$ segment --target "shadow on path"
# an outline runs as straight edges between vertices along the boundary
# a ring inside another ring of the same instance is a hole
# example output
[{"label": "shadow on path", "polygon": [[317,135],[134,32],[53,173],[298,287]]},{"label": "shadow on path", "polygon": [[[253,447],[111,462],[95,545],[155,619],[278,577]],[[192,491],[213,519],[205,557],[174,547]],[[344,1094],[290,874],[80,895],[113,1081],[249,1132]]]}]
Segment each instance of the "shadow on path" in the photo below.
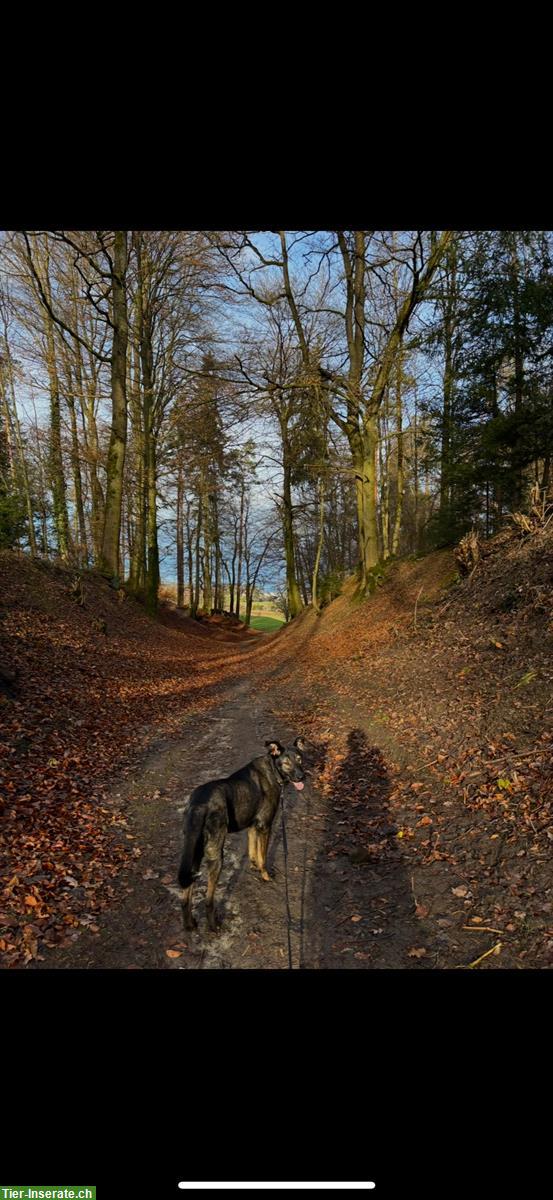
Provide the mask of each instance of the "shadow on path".
[{"label": "shadow on path", "polygon": [[385,760],[380,750],[371,743],[362,729],[354,728],[348,733],[346,754],[330,778],[326,801],[327,840],[319,846],[311,871],[303,876],[308,880],[302,908],[301,955],[300,966],[306,968],[428,968],[434,966],[434,956],[426,942],[418,919],[409,870],[403,861],[397,828],[389,812],[390,782]]}]

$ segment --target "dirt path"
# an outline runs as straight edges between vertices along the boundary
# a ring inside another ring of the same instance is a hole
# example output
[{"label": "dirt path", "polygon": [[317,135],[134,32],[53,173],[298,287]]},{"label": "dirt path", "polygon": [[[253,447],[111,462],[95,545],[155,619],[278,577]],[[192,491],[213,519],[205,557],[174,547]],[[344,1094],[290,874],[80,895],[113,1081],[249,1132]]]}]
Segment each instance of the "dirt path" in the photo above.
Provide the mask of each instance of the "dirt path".
[{"label": "dirt path", "polygon": [[[242,679],[227,694],[220,706],[203,715],[192,715],[184,721],[180,739],[152,747],[148,755],[113,794],[115,802],[124,809],[137,853],[136,866],[116,880],[117,900],[92,927],[71,935],[71,943],[50,952],[35,968],[228,968],[289,967],[288,928],[281,812],[275,820],[267,864],[275,879],[267,884],[248,868],[246,832],[227,837],[224,866],[217,891],[218,911],[224,925],[217,936],[207,934],[204,903],[205,883],[203,871],[197,886],[194,907],[199,919],[199,932],[184,934],[176,875],[181,850],[183,813],[187,796],[200,781],[229,773],[260,752],[266,737],[292,738],[298,732],[276,724],[262,697],[252,694],[248,680]],[[288,855],[288,898],[291,912],[290,949],[294,968],[306,958],[308,879],[323,831],[316,831],[309,847],[303,833],[315,800],[309,784],[301,795],[288,788],[284,797]],[[167,956],[167,950],[180,953],[179,957]]]},{"label": "dirt path", "polygon": [[[399,853],[388,855],[380,863],[353,863],[347,854],[328,854],[328,842],[340,817],[330,797],[323,799],[310,780],[301,794],[289,788],[285,792],[286,873],[281,812],[276,817],[267,860],[274,881],[265,884],[249,867],[246,832],[228,836],[217,898],[223,929],[217,936],[208,934],[205,919],[205,878],[203,870],[196,888],[194,908],[199,921],[198,931],[184,934],[176,875],[181,849],[183,812],[189,792],[201,781],[234,770],[259,752],[268,736],[290,741],[299,731],[272,715],[266,692],[252,690],[252,681],[243,677],[228,690],[218,709],[185,718],[179,739],[152,746],[148,754],[113,792],[114,803],[124,811],[136,854],[136,866],[117,877],[115,902],[90,927],[68,935],[69,941],[33,964],[34,969],[55,968],[195,969],[424,968],[440,965],[438,944],[423,962],[408,957],[408,948],[421,942],[409,877]],[[362,756],[374,838],[394,835],[387,811],[388,781],[377,751],[357,746],[351,753]],[[285,697],[272,689],[270,699],[282,713]],[[336,795],[344,791],[337,779]]]},{"label": "dirt path", "polygon": [[[259,677],[245,648],[239,678],[225,688],[219,706],[186,716],[176,739],[151,744],[148,754],[125,776],[111,782],[114,806],[123,811],[137,861],[117,877],[112,905],[30,968],[219,969],[437,969],[466,966],[502,938],[501,958],[485,958],[485,969],[519,965],[512,942],[513,924],[504,917],[497,928],[491,904],[502,901],[519,859],[494,840],[486,819],[452,803],[450,791],[424,769],[424,737],[409,749],[362,704],[354,705],[336,691],[331,679],[304,688],[299,677],[292,686],[285,662],[264,663]],[[188,794],[202,781],[229,773],[259,753],[270,736],[289,742],[299,733],[309,733],[315,724],[317,749],[312,766],[325,787],[318,791],[312,778],[301,793],[286,788],[284,807],[287,849],[286,871],[281,811],[276,815],[267,862],[274,879],[266,884],[249,868],[246,833],[229,835],[216,898],[223,931],[211,936],[205,922],[205,874],[201,874],[193,899],[199,930],[184,934],[176,875],[181,852],[183,814]],[[482,892],[475,852],[482,841],[491,856]],[[529,923],[515,944],[533,960],[534,926]],[[332,741],[341,729],[344,752],[337,754]],[[442,828],[441,852],[436,852],[435,823]]]}]

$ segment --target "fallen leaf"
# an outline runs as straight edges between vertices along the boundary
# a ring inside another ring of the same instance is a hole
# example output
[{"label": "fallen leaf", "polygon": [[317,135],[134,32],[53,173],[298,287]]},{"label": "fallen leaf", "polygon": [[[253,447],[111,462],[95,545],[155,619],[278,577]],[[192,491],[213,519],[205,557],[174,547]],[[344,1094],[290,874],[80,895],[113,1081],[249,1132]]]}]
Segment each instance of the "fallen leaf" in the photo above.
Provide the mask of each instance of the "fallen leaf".
[{"label": "fallen leaf", "polygon": [[182,951],[169,949],[165,952],[168,957],[174,959],[178,958],[182,956]]}]

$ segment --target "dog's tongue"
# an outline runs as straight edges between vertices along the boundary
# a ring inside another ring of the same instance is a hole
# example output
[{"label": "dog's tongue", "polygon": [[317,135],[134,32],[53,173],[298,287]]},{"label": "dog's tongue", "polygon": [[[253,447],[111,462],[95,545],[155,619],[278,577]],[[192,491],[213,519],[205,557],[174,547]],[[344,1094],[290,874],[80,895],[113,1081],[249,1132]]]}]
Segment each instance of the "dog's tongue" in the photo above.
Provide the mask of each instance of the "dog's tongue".
[{"label": "dog's tongue", "polygon": [[303,790],[304,786],[303,782],[300,782],[292,781],[294,786],[297,790]]}]

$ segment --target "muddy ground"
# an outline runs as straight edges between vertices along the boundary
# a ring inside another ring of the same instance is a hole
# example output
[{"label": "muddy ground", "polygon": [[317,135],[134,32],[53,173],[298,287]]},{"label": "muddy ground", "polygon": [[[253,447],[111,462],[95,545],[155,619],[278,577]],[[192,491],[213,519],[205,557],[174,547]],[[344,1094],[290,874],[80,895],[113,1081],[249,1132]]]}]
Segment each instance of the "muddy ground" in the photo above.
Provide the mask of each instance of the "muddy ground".
[{"label": "muddy ground", "polygon": [[[410,967],[426,965],[405,956],[417,933],[411,887],[401,862],[388,862],[385,869],[352,863],[346,854],[329,858],[325,851],[328,829],[335,817],[331,803],[320,796],[311,776],[301,794],[288,786],[283,797],[288,869],[285,865],[281,808],[275,820],[267,861],[273,880],[267,884],[248,866],[246,833],[229,835],[217,895],[221,932],[211,935],[205,923],[205,879],[203,871],[196,886],[194,910],[199,922],[198,931],[183,933],[179,889],[176,882],[184,807],[191,790],[200,782],[232,771],[260,752],[265,739],[274,736],[291,741],[299,731],[273,716],[265,693],[255,692],[246,676],[230,688],[218,709],[184,720],[181,737],[154,746],[133,772],[112,791],[113,802],[126,816],[131,837],[140,853],[134,866],[117,879],[115,901],[91,928],[70,934],[68,944],[50,951],[34,968],[296,969],[301,968]],[[379,822],[385,809],[386,781],[375,767],[372,782],[372,808]],[[319,749],[312,767],[320,769],[323,760]]]},{"label": "muddy ground", "polygon": [[[200,782],[231,772],[260,752],[267,737],[291,740],[301,731],[274,715],[273,705],[281,710],[287,698],[274,681],[269,693],[255,688],[246,674],[229,688],[217,709],[185,718],[178,738],[156,744],[128,776],[113,784],[112,802],[124,813],[137,856],[134,865],[116,879],[113,903],[89,928],[69,934],[68,942],[34,962],[34,968],[215,969],[348,969],[381,968],[424,969],[466,965],[497,940],[497,935],[463,930],[466,919],[463,903],[451,890],[464,884],[464,874],[441,860],[422,869],[411,862],[412,847],[398,848],[398,818],[389,811],[390,777],[386,759],[355,712],[350,713],[349,751],[330,793],[324,796],[313,782],[324,769],[325,744],[320,740],[313,756],[311,775],[302,794],[288,786],[283,797],[288,869],[285,864],[281,809],[275,819],[267,863],[274,879],[268,884],[249,868],[246,833],[228,835],[217,895],[221,932],[210,935],[205,922],[205,877],[203,869],[195,890],[194,908],[199,930],[183,932],[179,889],[176,883],[184,808],[191,790]],[[369,801],[362,810],[367,833],[350,852],[329,852],[329,837],[337,823],[347,825],[348,774],[362,770]]]}]

